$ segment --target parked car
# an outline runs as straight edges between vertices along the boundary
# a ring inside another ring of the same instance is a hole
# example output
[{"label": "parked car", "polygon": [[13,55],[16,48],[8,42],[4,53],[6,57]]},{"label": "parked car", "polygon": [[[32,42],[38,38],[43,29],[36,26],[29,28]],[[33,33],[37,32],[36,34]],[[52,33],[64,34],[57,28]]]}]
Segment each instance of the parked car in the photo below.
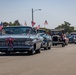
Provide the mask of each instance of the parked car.
[{"label": "parked car", "polygon": [[75,45],[76,43],[76,38],[75,36],[74,43]]},{"label": "parked car", "polygon": [[35,53],[40,53],[41,43],[42,43],[40,39],[38,38],[36,33],[35,32],[32,27],[26,26],[12,26],[8,27],[4,27],[3,29],[5,32],[5,34],[0,35],[0,52],[6,52],[4,53],[9,54],[11,52],[28,52],[28,54],[33,55]]},{"label": "parked car", "polygon": [[50,35],[43,33],[39,33],[38,36],[43,38],[41,46],[42,49],[43,47],[45,51],[46,50],[51,49],[52,41],[52,39]]},{"label": "parked car", "polygon": [[69,43],[76,43],[76,35],[70,35],[68,36],[69,40]]}]

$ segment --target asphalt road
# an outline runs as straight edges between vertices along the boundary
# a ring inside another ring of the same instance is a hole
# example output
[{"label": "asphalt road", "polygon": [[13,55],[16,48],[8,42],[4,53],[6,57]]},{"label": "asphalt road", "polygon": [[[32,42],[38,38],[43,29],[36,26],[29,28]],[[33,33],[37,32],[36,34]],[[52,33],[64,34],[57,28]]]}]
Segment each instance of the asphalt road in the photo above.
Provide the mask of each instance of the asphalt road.
[{"label": "asphalt road", "polygon": [[61,46],[54,47],[53,46],[51,50],[42,50],[40,54],[36,54],[32,56],[26,55],[28,54],[14,54],[8,55],[8,56],[4,54],[0,54],[0,75],[76,75],[76,46],[75,44],[71,44],[67,46],[62,48]]}]

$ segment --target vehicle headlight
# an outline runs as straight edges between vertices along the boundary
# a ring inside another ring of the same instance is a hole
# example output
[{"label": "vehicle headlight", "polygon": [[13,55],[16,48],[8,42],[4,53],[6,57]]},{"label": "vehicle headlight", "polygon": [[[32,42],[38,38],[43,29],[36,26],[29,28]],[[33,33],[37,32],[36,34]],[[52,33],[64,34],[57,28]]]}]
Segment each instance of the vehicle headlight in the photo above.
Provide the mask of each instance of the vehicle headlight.
[{"label": "vehicle headlight", "polygon": [[25,45],[32,45],[32,41],[27,41],[26,40]]},{"label": "vehicle headlight", "polygon": [[0,42],[0,46],[1,45],[5,46],[6,44],[6,42]]}]

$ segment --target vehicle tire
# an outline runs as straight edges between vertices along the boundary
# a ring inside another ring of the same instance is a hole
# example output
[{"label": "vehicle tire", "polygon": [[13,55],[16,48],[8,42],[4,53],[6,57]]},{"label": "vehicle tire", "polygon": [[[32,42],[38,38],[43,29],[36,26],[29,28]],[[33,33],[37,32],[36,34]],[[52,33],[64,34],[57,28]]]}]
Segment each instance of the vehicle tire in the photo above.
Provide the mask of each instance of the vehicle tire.
[{"label": "vehicle tire", "polygon": [[36,49],[36,53],[40,53],[41,52],[41,48],[40,47],[37,51]]},{"label": "vehicle tire", "polygon": [[34,55],[35,54],[35,50],[33,49],[30,51],[28,51],[29,56],[30,55]]},{"label": "vehicle tire", "polygon": [[65,47],[65,44],[63,42],[62,47]]},{"label": "vehicle tire", "polygon": [[68,45],[68,43],[65,43],[65,45]]},{"label": "vehicle tire", "polygon": [[53,46],[55,45],[53,44],[52,44]]},{"label": "vehicle tire", "polygon": [[48,42],[47,45],[44,49],[44,50],[48,50]]},{"label": "vehicle tire", "polygon": [[48,46],[49,51],[51,48],[51,44],[49,48]]}]

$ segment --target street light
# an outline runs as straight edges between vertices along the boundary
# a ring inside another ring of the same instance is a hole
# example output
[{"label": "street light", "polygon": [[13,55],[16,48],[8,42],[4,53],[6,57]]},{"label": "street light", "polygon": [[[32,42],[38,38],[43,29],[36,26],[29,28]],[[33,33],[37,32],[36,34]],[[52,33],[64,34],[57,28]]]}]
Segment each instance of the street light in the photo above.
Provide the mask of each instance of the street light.
[{"label": "street light", "polygon": [[38,10],[41,11],[41,9],[35,9],[34,11],[32,7],[32,22],[34,22],[34,12]]}]

